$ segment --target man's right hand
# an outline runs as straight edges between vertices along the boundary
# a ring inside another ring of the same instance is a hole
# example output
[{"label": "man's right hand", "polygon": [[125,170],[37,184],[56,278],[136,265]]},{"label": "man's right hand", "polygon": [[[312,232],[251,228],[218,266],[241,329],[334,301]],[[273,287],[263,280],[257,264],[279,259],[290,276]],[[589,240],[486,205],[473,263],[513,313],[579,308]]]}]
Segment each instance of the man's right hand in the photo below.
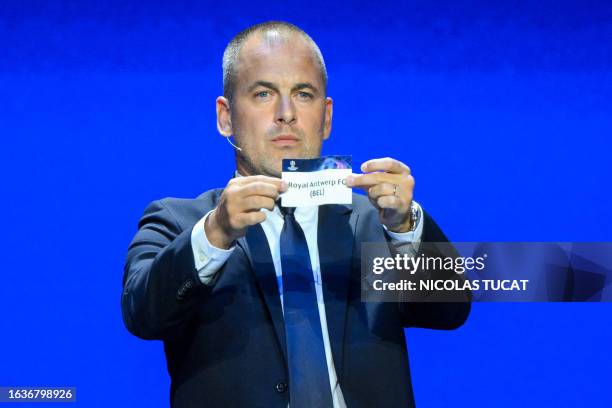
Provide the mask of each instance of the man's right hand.
[{"label": "man's right hand", "polygon": [[227,249],[231,247],[235,240],[244,236],[248,227],[263,222],[266,218],[266,214],[258,210],[265,208],[272,211],[279,194],[287,190],[286,184],[282,179],[259,175],[257,176],[238,177],[231,179],[221,195],[218,205],[206,220],[205,229],[206,236],[211,244],[218,248]]}]

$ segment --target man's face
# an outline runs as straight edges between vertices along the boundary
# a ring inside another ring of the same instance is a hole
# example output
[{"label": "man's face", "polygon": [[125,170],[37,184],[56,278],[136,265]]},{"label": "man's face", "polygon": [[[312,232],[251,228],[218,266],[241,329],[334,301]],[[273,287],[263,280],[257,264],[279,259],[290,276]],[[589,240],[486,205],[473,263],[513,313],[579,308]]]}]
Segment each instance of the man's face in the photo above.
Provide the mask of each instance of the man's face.
[{"label": "man's face", "polygon": [[231,128],[236,144],[243,150],[237,153],[237,169],[243,175],[265,174],[271,176],[280,177],[281,169],[281,159],[286,158],[310,158],[319,157],[323,140],[327,139],[331,130],[332,100],[326,97],[320,69],[314,57],[313,52],[304,39],[296,35],[280,36],[276,32],[252,35],[242,47],[237,67],[237,76],[230,110]]}]

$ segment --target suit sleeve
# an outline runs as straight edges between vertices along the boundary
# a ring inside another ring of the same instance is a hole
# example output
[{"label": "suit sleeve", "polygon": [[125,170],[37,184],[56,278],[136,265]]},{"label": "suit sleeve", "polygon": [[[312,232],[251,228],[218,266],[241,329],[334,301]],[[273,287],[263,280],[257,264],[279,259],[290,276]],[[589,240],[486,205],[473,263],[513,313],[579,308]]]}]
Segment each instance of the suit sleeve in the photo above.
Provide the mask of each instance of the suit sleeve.
[{"label": "suit sleeve", "polygon": [[[471,292],[467,290],[448,291],[408,292],[399,304],[405,327],[414,327],[449,330],[458,328],[466,321],[471,309]],[[422,241],[426,243],[442,243],[438,246],[425,244],[421,246],[420,252],[427,257],[457,257],[458,253],[435,222],[427,213],[423,211],[423,220],[424,226]],[[461,283],[465,278],[453,271],[443,270],[437,270],[427,271],[417,270],[414,276],[427,276],[432,279],[441,280],[455,280]]]},{"label": "suit sleeve", "polygon": [[196,270],[191,241],[191,229],[181,230],[168,209],[161,200],[152,202],[146,209],[139,223],[139,229],[129,247],[125,266],[121,304],[124,323],[131,333],[143,339],[165,339],[177,328],[189,320],[195,309],[195,305],[202,292],[211,291],[210,287],[202,283]]}]

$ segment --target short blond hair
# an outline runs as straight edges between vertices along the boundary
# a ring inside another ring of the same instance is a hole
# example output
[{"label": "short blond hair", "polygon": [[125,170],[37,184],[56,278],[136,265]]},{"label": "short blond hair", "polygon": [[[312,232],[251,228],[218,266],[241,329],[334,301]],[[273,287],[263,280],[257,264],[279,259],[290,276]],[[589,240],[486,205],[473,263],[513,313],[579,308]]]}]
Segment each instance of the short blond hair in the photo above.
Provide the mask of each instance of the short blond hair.
[{"label": "short blond hair", "polygon": [[297,34],[304,38],[312,50],[316,61],[320,68],[321,76],[324,86],[324,92],[326,92],[327,86],[327,73],[325,63],[321,52],[318,46],[308,34],[298,27],[290,23],[281,21],[270,21],[251,26],[240,32],[235,36],[231,40],[226,47],[223,56],[222,66],[223,70],[223,94],[231,103],[232,99],[237,75],[237,64],[241,48],[245,41],[252,35],[256,33],[263,33],[271,31],[277,31],[283,34]]}]

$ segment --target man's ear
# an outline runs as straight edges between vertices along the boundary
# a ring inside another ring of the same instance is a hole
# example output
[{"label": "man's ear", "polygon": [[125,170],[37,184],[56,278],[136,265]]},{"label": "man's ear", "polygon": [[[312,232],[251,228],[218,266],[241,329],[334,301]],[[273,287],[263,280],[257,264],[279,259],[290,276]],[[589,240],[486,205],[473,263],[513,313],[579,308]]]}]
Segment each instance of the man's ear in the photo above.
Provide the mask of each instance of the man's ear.
[{"label": "man's ear", "polygon": [[331,132],[332,126],[333,103],[332,98],[326,96],[325,104],[324,121],[323,136],[323,140],[327,140],[329,137]]},{"label": "man's ear", "polygon": [[225,137],[229,137],[233,134],[231,120],[231,116],[230,105],[228,99],[222,96],[218,96],[216,100],[217,127],[220,134]]}]

